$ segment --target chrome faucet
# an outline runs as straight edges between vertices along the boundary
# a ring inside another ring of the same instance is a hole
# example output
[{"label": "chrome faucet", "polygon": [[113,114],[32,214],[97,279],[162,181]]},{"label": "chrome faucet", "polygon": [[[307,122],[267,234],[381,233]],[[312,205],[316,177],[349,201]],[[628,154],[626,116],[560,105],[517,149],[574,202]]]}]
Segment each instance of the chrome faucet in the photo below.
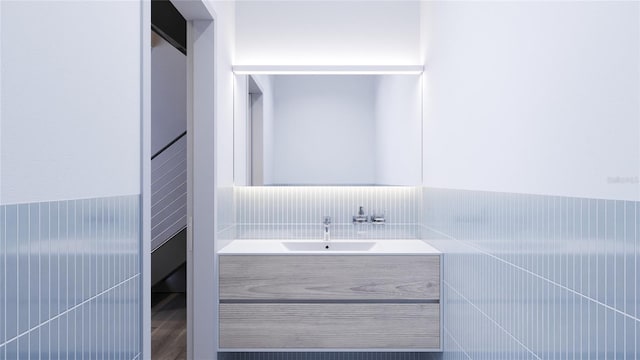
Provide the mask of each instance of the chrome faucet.
[{"label": "chrome faucet", "polygon": [[353,216],[353,223],[365,223],[369,221],[369,217],[365,215],[363,206],[360,206],[359,209],[358,214]]},{"label": "chrome faucet", "polygon": [[325,241],[329,241],[330,239],[330,231],[331,217],[329,216],[325,216],[324,219],[323,223],[324,225],[324,235],[323,240]]}]

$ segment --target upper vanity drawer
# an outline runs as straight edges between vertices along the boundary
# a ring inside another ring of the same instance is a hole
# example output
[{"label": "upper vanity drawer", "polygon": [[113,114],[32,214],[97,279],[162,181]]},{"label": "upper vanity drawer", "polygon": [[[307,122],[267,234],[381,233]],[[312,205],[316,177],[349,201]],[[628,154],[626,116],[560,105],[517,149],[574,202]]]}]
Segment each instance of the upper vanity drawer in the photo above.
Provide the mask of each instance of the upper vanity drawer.
[{"label": "upper vanity drawer", "polygon": [[334,255],[220,255],[220,300],[247,299],[276,300],[353,300],[364,299],[387,300],[438,300],[440,296],[440,257],[436,255],[419,256],[415,255],[396,256]]}]

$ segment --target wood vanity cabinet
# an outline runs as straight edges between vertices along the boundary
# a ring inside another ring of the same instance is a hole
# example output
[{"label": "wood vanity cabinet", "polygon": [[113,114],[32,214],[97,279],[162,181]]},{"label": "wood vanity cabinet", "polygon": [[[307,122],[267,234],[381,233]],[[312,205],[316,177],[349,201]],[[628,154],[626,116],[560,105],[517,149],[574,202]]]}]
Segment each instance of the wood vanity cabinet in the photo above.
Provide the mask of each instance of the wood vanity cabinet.
[{"label": "wood vanity cabinet", "polygon": [[437,351],[441,348],[440,293],[440,255],[221,255],[219,263],[219,320],[220,348],[225,350],[238,349],[404,349]]}]

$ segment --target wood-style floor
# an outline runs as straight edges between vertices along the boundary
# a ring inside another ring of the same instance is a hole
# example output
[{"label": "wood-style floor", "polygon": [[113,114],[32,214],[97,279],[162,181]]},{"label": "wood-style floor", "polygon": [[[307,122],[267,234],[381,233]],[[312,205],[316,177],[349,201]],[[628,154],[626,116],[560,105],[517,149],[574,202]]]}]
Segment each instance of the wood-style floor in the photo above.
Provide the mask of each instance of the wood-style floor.
[{"label": "wood-style floor", "polygon": [[151,340],[152,360],[181,360],[186,359],[186,348],[187,330],[186,293],[153,293],[152,298],[152,306],[151,315],[152,319]]}]

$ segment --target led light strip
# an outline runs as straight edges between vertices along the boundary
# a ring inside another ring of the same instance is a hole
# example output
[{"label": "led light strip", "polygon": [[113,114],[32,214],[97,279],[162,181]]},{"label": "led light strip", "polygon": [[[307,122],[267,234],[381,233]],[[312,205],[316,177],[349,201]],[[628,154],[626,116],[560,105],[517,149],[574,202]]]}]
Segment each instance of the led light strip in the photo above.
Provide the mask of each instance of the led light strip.
[{"label": "led light strip", "polygon": [[424,65],[234,65],[232,71],[236,74],[264,74],[287,75],[297,75],[301,74],[316,75],[332,75],[385,74],[421,74],[424,70]]}]

